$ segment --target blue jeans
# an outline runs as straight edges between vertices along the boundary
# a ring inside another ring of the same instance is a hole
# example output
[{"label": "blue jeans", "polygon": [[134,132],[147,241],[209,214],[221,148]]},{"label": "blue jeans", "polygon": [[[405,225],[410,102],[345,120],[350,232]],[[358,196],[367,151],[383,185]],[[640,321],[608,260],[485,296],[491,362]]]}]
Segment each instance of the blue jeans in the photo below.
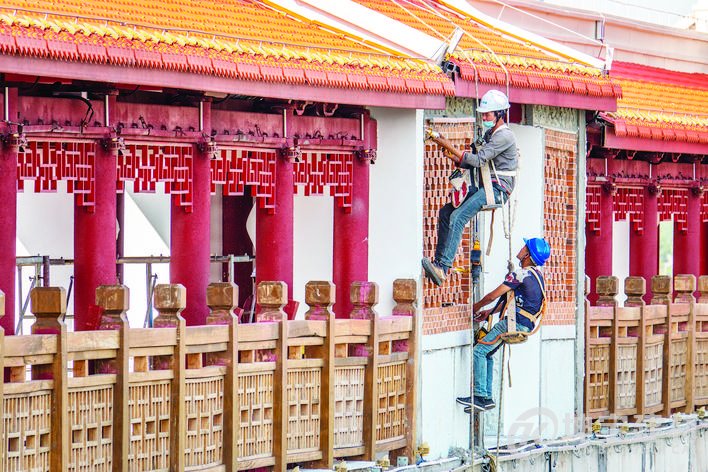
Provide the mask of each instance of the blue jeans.
[{"label": "blue jeans", "polygon": [[[481,209],[486,203],[486,196],[483,188],[477,188],[473,184],[467,197],[458,208],[454,208],[452,204],[448,203],[441,208],[439,212],[437,231],[438,239],[435,254],[435,261],[446,269],[451,268],[465,227],[469,222]],[[504,203],[509,196],[498,186],[493,184],[494,197],[497,204]]]},{"label": "blue jeans", "polygon": [[[473,349],[474,373],[474,395],[485,398],[492,398],[493,368],[494,365],[493,356],[496,351],[501,345],[503,341],[499,340],[493,344],[487,344],[477,343]],[[507,332],[507,319],[503,319],[492,327],[490,331],[482,340],[486,342],[491,342],[501,334]],[[529,332],[530,329],[517,323],[517,331]]]}]

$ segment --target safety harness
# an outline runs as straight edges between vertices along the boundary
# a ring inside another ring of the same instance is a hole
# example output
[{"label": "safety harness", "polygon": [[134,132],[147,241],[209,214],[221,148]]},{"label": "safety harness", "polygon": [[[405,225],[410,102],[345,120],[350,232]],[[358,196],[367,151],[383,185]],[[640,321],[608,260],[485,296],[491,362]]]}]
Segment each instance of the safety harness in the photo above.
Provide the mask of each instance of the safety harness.
[{"label": "safety harness", "polygon": [[[510,344],[517,344],[525,342],[530,336],[536,333],[539,328],[546,309],[546,299],[545,286],[541,280],[536,270],[532,267],[530,271],[534,276],[542,292],[542,303],[538,312],[532,313],[522,308],[517,309],[513,290],[508,291],[504,296],[499,299],[497,305],[505,300],[506,302],[504,313],[500,318],[507,317],[507,331],[501,334],[491,341],[484,341],[483,338],[488,333],[488,329],[480,328],[477,338],[477,342],[488,345],[497,343],[500,339],[504,342]],[[519,331],[517,328],[517,316],[521,315],[531,321],[534,325],[533,330],[529,332]],[[493,315],[494,309],[492,309],[489,316],[486,321],[487,325],[491,327],[491,320]]]}]

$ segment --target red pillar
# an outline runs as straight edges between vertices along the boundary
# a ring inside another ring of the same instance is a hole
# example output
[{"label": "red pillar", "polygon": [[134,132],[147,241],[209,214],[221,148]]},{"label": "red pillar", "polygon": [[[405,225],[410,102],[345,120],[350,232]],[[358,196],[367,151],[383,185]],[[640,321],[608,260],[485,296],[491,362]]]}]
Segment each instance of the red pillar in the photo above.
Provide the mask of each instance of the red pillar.
[{"label": "red pillar", "polygon": [[[210,272],[210,157],[207,151],[199,151],[199,146],[195,146],[192,174],[193,203],[190,212],[172,203],[171,208],[170,283],[181,284],[186,288],[186,307],[182,314],[188,325],[204,325],[209,312],[206,295]],[[202,104],[202,130],[211,131],[211,103],[205,100]]]},{"label": "red pillar", "polygon": [[293,212],[294,193],[293,188],[293,163],[279,155],[276,159],[275,191],[275,209],[258,208],[256,215],[256,284],[265,281],[283,281],[287,284],[289,297],[292,297],[293,289],[293,247],[294,243],[293,230],[294,217]]},{"label": "red pillar", "polygon": [[[339,208],[335,205],[333,226],[334,230],[333,241],[333,280],[336,286],[336,303],[333,310],[337,318],[349,318],[352,308],[350,297],[350,288],[353,281],[368,281],[368,247],[369,225],[369,182],[370,160],[355,156],[353,164],[352,187],[352,205],[351,209]],[[364,146],[367,150],[376,148],[376,122],[365,115],[364,120]]]},{"label": "red pillar", "polygon": [[596,231],[589,229],[586,230],[586,246],[585,250],[586,258],[585,262],[586,266],[586,274],[591,278],[591,292],[589,296],[590,302],[594,304],[597,300],[596,285],[596,280],[598,276],[603,276],[612,275],[613,238],[613,199],[611,190],[602,187],[600,201],[600,220]]},{"label": "red pillar", "polygon": [[701,250],[701,225],[702,227],[701,215],[702,195],[699,191],[689,191],[687,210],[687,227],[685,231],[681,231],[675,224],[674,235],[673,270],[674,276],[680,274],[692,274],[699,278],[700,274],[701,264],[700,258]]},{"label": "red pillar", "polygon": [[[5,293],[5,314],[0,320],[0,324],[7,335],[15,334],[15,298],[16,276],[16,245],[17,223],[17,146],[10,142],[6,142],[0,149],[0,229],[0,280],[0,289]],[[17,106],[18,96],[16,88],[8,88],[5,96],[8,101],[7,105],[10,111],[9,118],[17,122]]]},{"label": "red pillar", "polygon": [[708,275],[708,222],[704,222],[702,225],[702,230],[701,259],[702,263],[701,270],[701,275]]},{"label": "red pillar", "polygon": [[[95,186],[95,208],[74,205],[74,330],[97,330],[99,322],[98,315],[99,311],[95,308],[96,288],[101,285],[116,284],[116,188],[117,174],[116,151],[109,146],[104,148],[104,143],[97,143],[94,166]],[[112,122],[111,118],[115,110],[117,95],[113,94],[107,96],[107,108],[104,118],[108,127]]]},{"label": "red pillar", "polygon": [[647,186],[644,190],[643,223],[641,229],[632,229],[630,232],[630,276],[642,276],[647,282],[647,289],[643,299],[648,305],[652,297],[650,280],[654,275],[658,275],[659,265],[659,242],[658,209],[658,192],[656,186]]}]

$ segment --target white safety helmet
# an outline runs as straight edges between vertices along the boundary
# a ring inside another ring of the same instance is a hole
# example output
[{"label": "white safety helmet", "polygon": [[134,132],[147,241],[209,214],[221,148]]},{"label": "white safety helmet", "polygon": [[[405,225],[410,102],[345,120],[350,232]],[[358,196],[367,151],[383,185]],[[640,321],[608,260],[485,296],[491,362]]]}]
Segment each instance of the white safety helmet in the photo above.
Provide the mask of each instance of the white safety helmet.
[{"label": "white safety helmet", "polygon": [[506,95],[500,91],[496,90],[490,90],[483,95],[478,108],[477,107],[477,112],[482,113],[497,111],[501,111],[509,109],[510,107],[509,101]]}]

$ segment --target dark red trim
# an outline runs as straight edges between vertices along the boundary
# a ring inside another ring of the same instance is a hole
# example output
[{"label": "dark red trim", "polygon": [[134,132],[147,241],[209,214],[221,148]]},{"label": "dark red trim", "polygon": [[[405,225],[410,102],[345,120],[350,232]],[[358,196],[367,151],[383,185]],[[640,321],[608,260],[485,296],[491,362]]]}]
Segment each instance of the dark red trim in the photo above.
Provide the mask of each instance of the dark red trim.
[{"label": "dark red trim", "polygon": [[342,88],[243,80],[201,75],[188,72],[169,71],[136,67],[123,67],[101,64],[81,63],[31,57],[6,56],[0,54],[0,72],[36,76],[43,76],[49,71],[58,78],[87,81],[117,83],[155,87],[186,89],[191,90],[252,96],[369,106],[382,106],[396,108],[445,109],[445,96],[439,96]]},{"label": "dark red trim", "polygon": [[[509,96],[510,102],[524,104],[541,105],[590,110],[617,111],[617,101],[615,97],[581,95],[529,88],[522,88],[509,86]],[[492,85],[484,83],[479,83],[476,90],[474,81],[466,80],[456,76],[455,87],[455,95],[459,97],[476,98],[480,97],[489,90],[494,89],[505,91],[505,85]]]},{"label": "dark red trim", "polygon": [[604,133],[604,142],[603,147],[607,148],[629,150],[655,152],[667,152],[685,154],[692,154],[703,155],[708,154],[708,143],[693,143],[678,141],[667,141],[662,139],[658,139],[616,136],[614,127],[606,125]]}]

